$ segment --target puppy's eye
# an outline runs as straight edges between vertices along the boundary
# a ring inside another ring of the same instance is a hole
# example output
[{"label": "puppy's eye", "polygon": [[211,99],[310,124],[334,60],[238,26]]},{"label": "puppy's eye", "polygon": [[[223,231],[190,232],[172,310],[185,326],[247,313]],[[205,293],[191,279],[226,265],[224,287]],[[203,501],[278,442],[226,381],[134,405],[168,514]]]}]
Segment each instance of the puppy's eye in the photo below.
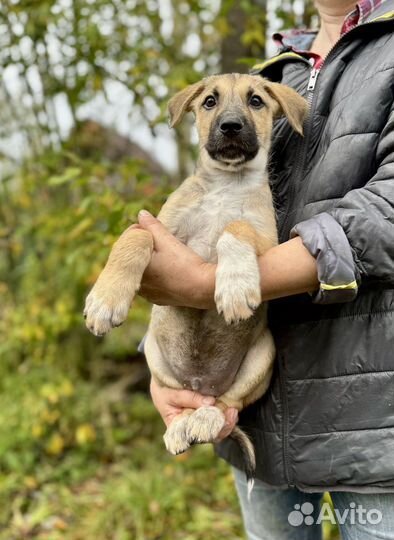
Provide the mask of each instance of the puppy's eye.
[{"label": "puppy's eye", "polygon": [[257,109],[259,109],[263,107],[264,105],[264,103],[261,97],[257,95],[252,95],[249,100],[249,105],[254,108]]},{"label": "puppy's eye", "polygon": [[216,106],[217,102],[216,98],[212,95],[211,95],[207,97],[204,102],[203,105],[205,109],[211,109]]}]

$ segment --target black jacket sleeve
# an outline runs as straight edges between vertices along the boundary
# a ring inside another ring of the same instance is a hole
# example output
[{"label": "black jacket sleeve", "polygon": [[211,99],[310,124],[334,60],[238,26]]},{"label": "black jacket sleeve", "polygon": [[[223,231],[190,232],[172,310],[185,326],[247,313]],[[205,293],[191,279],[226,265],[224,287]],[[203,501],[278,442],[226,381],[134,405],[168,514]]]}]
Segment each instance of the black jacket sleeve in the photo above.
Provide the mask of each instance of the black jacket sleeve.
[{"label": "black jacket sleeve", "polygon": [[376,154],[377,171],[364,187],[349,191],[330,211],[317,215],[306,221],[300,223],[292,229],[291,236],[301,235],[304,244],[317,261],[319,278],[321,286],[314,300],[320,303],[329,303],[353,300],[357,293],[357,283],[362,282],[378,282],[394,288],[394,110],[392,109],[387,122],[380,136]]}]

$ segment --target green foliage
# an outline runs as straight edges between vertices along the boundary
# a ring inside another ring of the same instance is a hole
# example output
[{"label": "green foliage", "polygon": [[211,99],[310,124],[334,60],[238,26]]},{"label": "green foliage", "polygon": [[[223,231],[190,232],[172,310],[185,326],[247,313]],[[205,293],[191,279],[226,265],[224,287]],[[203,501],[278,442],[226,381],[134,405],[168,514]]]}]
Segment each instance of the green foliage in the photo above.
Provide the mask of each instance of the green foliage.
[{"label": "green foliage", "polygon": [[[68,152],[43,154],[39,162],[28,161],[11,180],[0,183],[0,213],[2,224],[2,256],[0,264],[0,286],[4,300],[1,308],[0,331],[0,353],[2,360],[10,365],[22,362],[55,362],[72,355],[74,364],[87,361],[91,358],[93,344],[98,341],[86,333],[81,315],[84,297],[101,270],[113,243],[122,231],[136,221],[137,212],[144,207],[156,213],[164,201],[168,188],[163,178],[162,186],[153,188],[143,165],[132,158],[116,162],[90,160]],[[132,320],[138,323],[136,327],[137,332],[130,336],[130,351],[134,350],[143,330],[140,325],[148,320],[146,310],[140,300],[132,311]]]},{"label": "green foliage", "polygon": [[[63,138],[56,101],[60,96],[75,125],[80,106],[99,96],[108,102],[112,102],[110,82],[118,84],[133,102],[133,112],[137,112],[152,126],[165,120],[164,97],[194,81],[218,65],[219,59],[215,52],[221,36],[215,32],[214,21],[217,10],[208,0],[197,0],[190,2],[168,1],[166,10],[157,0],[108,0],[63,2],[59,0],[43,0],[31,2],[27,0],[6,0],[0,4],[0,74],[11,71],[18,74],[19,87],[15,95],[11,90],[8,77],[2,78],[0,85],[0,95],[5,105],[3,112],[8,127],[3,124],[2,134],[8,138],[13,133],[22,133],[30,151],[38,155],[47,146],[57,147]],[[186,45],[192,36],[198,45],[192,49]]]},{"label": "green foliage", "polygon": [[78,447],[91,449],[91,445],[96,441],[96,429],[90,423],[90,412],[84,404],[93,398],[92,390],[87,383],[78,382],[78,393],[76,393],[75,385],[69,376],[57,369],[47,367],[35,368],[24,370],[24,377],[7,374],[2,377],[0,399],[1,413],[0,446],[1,464],[0,469],[2,475],[14,474],[33,475],[37,467],[44,459],[64,455],[70,450]]},{"label": "green foliage", "polygon": [[161,436],[163,425],[151,403],[145,396],[138,394],[116,401],[108,401],[95,395],[98,387],[91,383],[62,379],[56,370],[36,367],[25,374],[27,383],[22,386],[20,376],[11,375],[4,381],[0,401],[0,450],[2,457],[0,472],[0,540],[25,538],[78,540],[84,538],[95,538],[99,540],[146,540],[163,539],[216,540],[241,537],[241,521],[229,467],[213,456],[212,447],[198,447],[176,459],[165,453]]},{"label": "green foliage", "polygon": [[[0,521],[0,540],[19,540],[26,537],[41,540],[78,540],[94,538],[98,540],[239,540],[244,538],[239,507],[229,466],[213,455],[212,447],[205,444],[175,458],[165,452],[161,435],[164,427],[147,396],[137,393],[115,400],[99,395],[97,382],[66,378],[58,369],[41,366],[32,368],[22,374],[10,373],[2,382],[0,397]],[[337,538],[331,528],[326,527],[324,540]]]},{"label": "green foliage", "polygon": [[263,2],[257,1],[244,1],[240,2],[233,0],[223,0],[221,3],[221,9],[215,21],[215,25],[222,38],[221,58],[222,71],[248,71],[244,68],[250,67],[265,55],[267,26],[266,10]]}]

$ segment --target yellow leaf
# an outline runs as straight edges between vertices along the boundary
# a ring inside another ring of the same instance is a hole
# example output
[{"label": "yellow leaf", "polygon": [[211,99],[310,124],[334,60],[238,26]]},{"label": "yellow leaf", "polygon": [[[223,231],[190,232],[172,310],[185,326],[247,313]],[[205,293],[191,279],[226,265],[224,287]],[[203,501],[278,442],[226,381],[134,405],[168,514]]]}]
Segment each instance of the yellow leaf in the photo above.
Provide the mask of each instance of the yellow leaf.
[{"label": "yellow leaf", "polygon": [[8,292],[8,287],[6,283],[2,282],[0,282],[0,294],[2,295]]},{"label": "yellow leaf", "polygon": [[40,416],[42,421],[48,424],[54,424],[60,417],[60,411],[56,409],[53,410],[45,409],[41,412]]},{"label": "yellow leaf", "polygon": [[54,528],[58,530],[66,530],[67,528],[67,523],[62,519],[58,517],[57,517],[53,524],[53,528]]},{"label": "yellow leaf", "polygon": [[32,428],[32,436],[37,439],[43,436],[44,430],[43,426],[40,424],[34,424]]},{"label": "yellow leaf", "polygon": [[76,430],[75,437],[78,445],[83,446],[92,442],[96,440],[96,433],[94,427],[90,424],[81,424]]},{"label": "yellow leaf", "polygon": [[38,487],[38,483],[36,479],[32,476],[26,476],[24,479],[24,485],[29,489],[35,489]]},{"label": "yellow leaf", "polygon": [[59,396],[57,390],[53,385],[49,384],[44,384],[41,388],[40,392],[41,396],[51,403],[57,403],[59,400]]},{"label": "yellow leaf", "polygon": [[67,379],[63,381],[60,386],[59,389],[60,394],[65,397],[69,397],[73,395],[74,393],[74,388],[72,382]]},{"label": "yellow leaf", "polygon": [[61,315],[67,313],[67,306],[65,302],[61,300],[58,300],[55,305],[55,309],[57,314]]},{"label": "yellow leaf", "polygon": [[50,438],[50,439],[48,443],[45,448],[47,453],[51,455],[57,455],[61,454],[64,448],[65,444],[65,442],[63,438],[60,434],[56,433]]}]

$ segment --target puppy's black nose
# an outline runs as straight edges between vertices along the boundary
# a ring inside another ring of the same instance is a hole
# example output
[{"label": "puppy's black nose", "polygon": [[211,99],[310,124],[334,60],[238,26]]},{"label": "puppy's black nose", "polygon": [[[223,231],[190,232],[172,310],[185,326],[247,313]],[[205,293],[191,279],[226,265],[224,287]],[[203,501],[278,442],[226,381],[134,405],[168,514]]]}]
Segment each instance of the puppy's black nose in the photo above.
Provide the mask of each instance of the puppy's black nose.
[{"label": "puppy's black nose", "polygon": [[234,136],[238,134],[239,134],[243,127],[243,123],[239,119],[233,118],[232,119],[228,118],[223,120],[222,120],[219,126],[221,133],[227,136]]}]

